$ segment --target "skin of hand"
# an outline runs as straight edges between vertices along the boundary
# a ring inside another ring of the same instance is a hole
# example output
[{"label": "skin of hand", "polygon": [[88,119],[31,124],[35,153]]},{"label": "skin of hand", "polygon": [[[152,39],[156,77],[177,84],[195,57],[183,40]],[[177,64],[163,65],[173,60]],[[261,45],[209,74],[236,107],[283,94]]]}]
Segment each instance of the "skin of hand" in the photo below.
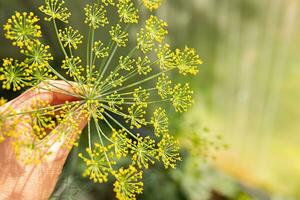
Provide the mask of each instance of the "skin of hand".
[{"label": "skin of hand", "polygon": [[[52,130],[46,137],[53,137],[46,142],[50,142],[48,151],[52,154],[37,164],[25,164],[16,158],[15,152],[12,146],[12,138],[7,138],[4,142],[0,143],[0,200],[4,199],[13,200],[40,200],[49,199],[55,187],[67,157],[71,149],[64,147],[64,138],[59,140],[55,140],[55,135]],[[61,81],[51,81],[52,87],[48,90],[34,89],[29,90],[15,99],[0,107],[0,113],[8,106],[13,107],[15,111],[18,111],[25,107],[35,107],[34,103],[37,98],[52,105],[62,104],[67,101],[69,102],[77,100],[74,96],[67,95],[67,93],[63,93],[57,89],[62,87],[63,91],[73,91],[71,86],[65,82]],[[85,126],[87,122],[86,116],[83,115],[79,117],[80,113],[73,112],[76,118],[72,119],[72,123],[77,123],[77,131],[67,137],[78,137],[78,129],[82,130]],[[29,134],[31,124],[23,124],[18,124],[15,128],[23,131],[25,135],[31,135]],[[66,124],[60,124],[55,128],[57,132],[66,128]],[[30,116],[22,115],[22,117],[28,118]],[[44,154],[48,154],[47,150]]]}]

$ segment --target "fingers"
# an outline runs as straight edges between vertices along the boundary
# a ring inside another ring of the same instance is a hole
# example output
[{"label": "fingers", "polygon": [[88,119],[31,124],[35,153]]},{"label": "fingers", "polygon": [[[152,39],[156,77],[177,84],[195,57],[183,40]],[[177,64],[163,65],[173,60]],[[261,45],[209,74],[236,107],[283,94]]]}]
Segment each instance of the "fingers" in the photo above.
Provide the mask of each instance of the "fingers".
[{"label": "fingers", "polygon": [[20,100],[25,100],[23,107],[24,106],[29,106],[33,108],[39,108],[44,105],[37,102],[40,101],[46,103],[50,105],[55,105],[62,104],[67,101],[73,101],[78,100],[78,97],[75,97],[75,89],[73,85],[71,85],[64,81],[47,81],[47,82],[39,84],[34,90],[30,90],[25,93],[21,95]]},{"label": "fingers", "polygon": [[64,81],[55,81],[51,80],[40,84],[34,88],[31,89],[27,91],[15,99],[5,105],[5,107],[10,107],[15,110],[34,109],[38,109],[44,107],[46,106],[44,105],[56,105],[65,103],[67,101],[72,101],[79,100],[79,95],[76,95],[75,88],[71,83],[68,83]]}]

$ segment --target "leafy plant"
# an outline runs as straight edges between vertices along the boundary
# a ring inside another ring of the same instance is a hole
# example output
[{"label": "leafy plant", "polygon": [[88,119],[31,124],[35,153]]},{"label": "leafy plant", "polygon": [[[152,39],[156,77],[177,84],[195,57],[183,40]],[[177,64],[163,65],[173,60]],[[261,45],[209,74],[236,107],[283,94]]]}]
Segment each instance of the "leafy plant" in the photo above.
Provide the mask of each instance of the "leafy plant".
[{"label": "leafy plant", "polygon": [[[183,75],[197,75],[199,66],[202,62],[194,49],[186,47],[182,50],[178,49],[174,50],[165,42],[165,38],[168,33],[166,22],[151,13],[136,34],[136,45],[130,49],[128,44],[129,38],[128,30],[131,26],[140,24],[139,8],[143,5],[151,11],[156,10],[161,4],[161,0],[143,0],[136,2],[132,0],[98,0],[91,4],[87,4],[84,9],[85,15],[84,23],[88,26],[88,33],[85,38],[80,31],[70,26],[64,29],[59,28],[57,22],[68,23],[71,14],[63,1],[57,0],[45,0],[45,4],[38,9],[45,14],[45,20],[51,22],[57,35],[58,42],[64,55],[61,66],[65,73],[60,73],[50,65],[54,57],[49,52],[49,46],[42,43],[42,32],[38,17],[33,13],[15,13],[4,26],[5,35],[7,39],[11,40],[13,45],[19,48],[25,59],[21,61],[10,58],[4,59],[0,72],[0,81],[4,89],[17,91],[30,86],[36,91],[45,91],[54,89],[61,93],[74,97],[78,100],[57,105],[51,105],[41,99],[36,99],[37,108],[25,108],[21,111],[14,111],[14,104],[7,106],[1,112],[0,119],[1,125],[0,138],[15,137],[15,146],[16,152],[25,147],[30,152],[40,152],[33,159],[21,158],[27,162],[39,162],[47,156],[43,154],[45,148],[42,144],[50,139],[53,134],[57,136],[70,138],[65,146],[71,147],[76,144],[78,137],[70,136],[69,128],[59,132],[54,131],[49,135],[47,130],[53,130],[58,124],[65,123],[75,131],[79,127],[74,121],[72,113],[78,113],[78,117],[82,116],[88,118],[87,130],[88,140],[88,146],[85,152],[78,154],[86,165],[83,175],[98,183],[107,182],[110,175],[115,178],[114,189],[117,199],[135,199],[143,190],[142,175],[144,170],[157,161],[161,161],[166,168],[174,168],[180,159],[178,140],[168,132],[168,114],[161,104],[170,102],[176,112],[186,112],[193,102],[192,91],[188,83],[181,83],[173,84],[167,74],[176,70]],[[13,131],[13,125],[18,124],[19,116],[30,114],[32,119],[34,139],[26,142],[17,139],[23,134]],[[59,78],[71,87],[74,91],[68,91],[52,82]],[[96,40],[96,34],[109,34],[111,39],[107,44],[103,41]],[[117,23],[113,24],[114,19],[108,19],[107,11],[118,13],[119,19]],[[154,134],[146,136],[139,133],[143,127],[152,128]],[[78,45],[86,44],[86,55],[77,55]],[[123,158],[130,158],[128,167],[120,166]],[[6,119],[15,119],[9,128],[4,126]],[[148,118],[146,113],[154,111],[152,117]],[[107,26],[111,29],[107,33],[103,27]],[[117,57],[117,51],[122,51],[122,56]],[[107,132],[103,124],[112,130]]]}]

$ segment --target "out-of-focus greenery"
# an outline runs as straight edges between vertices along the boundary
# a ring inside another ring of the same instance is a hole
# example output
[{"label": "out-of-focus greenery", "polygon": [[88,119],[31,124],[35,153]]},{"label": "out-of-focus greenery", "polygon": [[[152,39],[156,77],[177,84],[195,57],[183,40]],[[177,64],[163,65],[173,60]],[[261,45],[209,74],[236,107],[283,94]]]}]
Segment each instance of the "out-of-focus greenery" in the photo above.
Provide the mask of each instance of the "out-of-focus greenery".
[{"label": "out-of-focus greenery", "polygon": [[[168,21],[170,36],[167,40],[175,46],[180,47],[185,44],[196,48],[205,62],[198,77],[192,79],[196,98],[194,108],[183,118],[176,118],[175,112],[171,129],[182,139],[183,151],[183,161],[177,170],[166,172],[163,167],[157,167],[151,170],[145,177],[145,194],[139,199],[190,199],[195,200],[210,199],[234,199],[238,200],[259,199],[268,199],[274,196],[274,199],[300,199],[300,134],[300,113],[299,109],[300,95],[299,91],[300,83],[300,45],[300,1],[294,0],[165,0],[165,5],[158,11],[160,16]],[[75,199],[97,199],[97,195],[102,195],[102,199],[110,199],[112,195],[109,189],[111,183],[100,187],[86,181],[80,177],[81,165],[71,160],[66,166],[64,177],[53,198],[60,199],[72,199],[72,193]],[[212,129],[212,138],[216,137],[213,133],[222,134],[224,139],[214,141],[222,146],[224,142],[229,145],[229,149],[225,150],[221,147],[221,151],[209,150],[208,155],[216,155],[216,161],[210,158],[203,162],[203,149],[196,145],[199,155],[195,156],[195,149],[192,140],[188,140],[192,134],[206,134],[206,127]],[[0,24],[4,24],[5,20],[16,10],[33,11],[40,13],[35,8],[43,1],[15,0],[0,0]],[[0,58],[19,55],[0,34]],[[47,39],[46,43],[50,44],[56,53],[59,45],[55,43],[53,31],[49,27],[44,25],[43,29]],[[82,25],[81,11],[73,14],[71,23],[78,27]],[[74,10],[79,9],[86,2],[77,0],[70,0],[66,3]],[[172,77],[179,78],[184,82],[185,77]],[[8,93],[7,98],[14,98]],[[80,198],[77,192],[80,187]],[[87,188],[81,188],[85,184]]]}]

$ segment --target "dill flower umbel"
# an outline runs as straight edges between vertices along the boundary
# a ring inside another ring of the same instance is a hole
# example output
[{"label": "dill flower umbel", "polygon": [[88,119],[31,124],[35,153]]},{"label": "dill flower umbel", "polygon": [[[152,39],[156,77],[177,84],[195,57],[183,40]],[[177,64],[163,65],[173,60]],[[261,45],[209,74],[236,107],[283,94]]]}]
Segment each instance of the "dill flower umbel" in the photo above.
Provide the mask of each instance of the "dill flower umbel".
[{"label": "dill flower umbel", "polygon": [[[6,107],[4,112],[0,111],[0,127],[4,126],[3,119],[14,119],[12,124],[16,124],[21,121],[30,125],[31,137],[26,140],[18,140],[13,144],[20,158],[25,157],[34,151],[38,152],[31,161],[36,162],[48,155],[43,155],[43,150],[49,147],[51,139],[60,137],[69,138],[65,146],[69,147],[76,145],[80,132],[76,122],[83,116],[89,119],[86,130],[88,140],[86,150],[78,155],[86,166],[83,176],[100,183],[107,182],[110,176],[115,178],[114,190],[118,199],[134,199],[143,191],[142,172],[152,165],[161,161],[166,168],[176,168],[176,162],[180,160],[178,140],[170,134],[167,106],[173,107],[173,112],[186,112],[193,103],[193,91],[188,83],[175,83],[168,74],[178,72],[183,76],[196,75],[199,71],[198,67],[202,62],[195,49],[188,47],[181,49],[174,49],[166,42],[165,38],[168,33],[168,23],[151,13],[146,21],[141,21],[139,8],[144,5],[150,12],[157,9],[161,4],[161,0],[96,0],[81,9],[85,14],[83,21],[87,27],[87,35],[71,26],[59,27],[57,21],[68,23],[71,15],[63,0],[45,0],[45,4],[39,7],[40,11],[45,14],[45,20],[52,22],[58,42],[64,57],[61,61],[61,69],[66,73],[60,73],[52,66],[53,56],[50,52],[50,46],[41,41],[42,34],[41,27],[37,24],[40,20],[32,13],[15,13],[8,21],[4,28],[6,38],[12,41],[13,45],[18,46],[25,59],[19,61],[12,58],[5,58],[0,69],[0,82],[3,89],[19,90],[32,86],[38,94],[44,91],[54,90],[60,93],[74,97],[78,100],[57,105],[53,105],[40,99],[36,100],[35,104],[15,111],[13,107]],[[4,141],[8,137],[23,138],[22,131],[10,131],[0,128],[0,141]],[[73,91],[68,91],[58,85],[52,83],[57,79],[64,81]],[[86,44],[86,52],[83,56],[77,52],[78,46]],[[132,26],[136,27],[135,39],[129,35],[129,30]],[[101,41],[96,37],[101,34],[110,38],[108,42]],[[118,14],[118,19],[108,17],[110,12]],[[150,130],[151,134],[144,133],[145,129]],[[77,135],[69,135],[75,131]],[[119,166],[127,162],[127,166]]]},{"label": "dill flower umbel", "polygon": [[13,41],[13,45],[18,46],[22,48],[23,46],[30,45],[30,44],[34,39],[42,37],[41,32],[41,28],[37,23],[39,20],[39,18],[35,16],[32,12],[28,13],[25,12],[23,13],[16,12],[7,22],[4,26],[5,33],[5,37],[8,39]]}]

